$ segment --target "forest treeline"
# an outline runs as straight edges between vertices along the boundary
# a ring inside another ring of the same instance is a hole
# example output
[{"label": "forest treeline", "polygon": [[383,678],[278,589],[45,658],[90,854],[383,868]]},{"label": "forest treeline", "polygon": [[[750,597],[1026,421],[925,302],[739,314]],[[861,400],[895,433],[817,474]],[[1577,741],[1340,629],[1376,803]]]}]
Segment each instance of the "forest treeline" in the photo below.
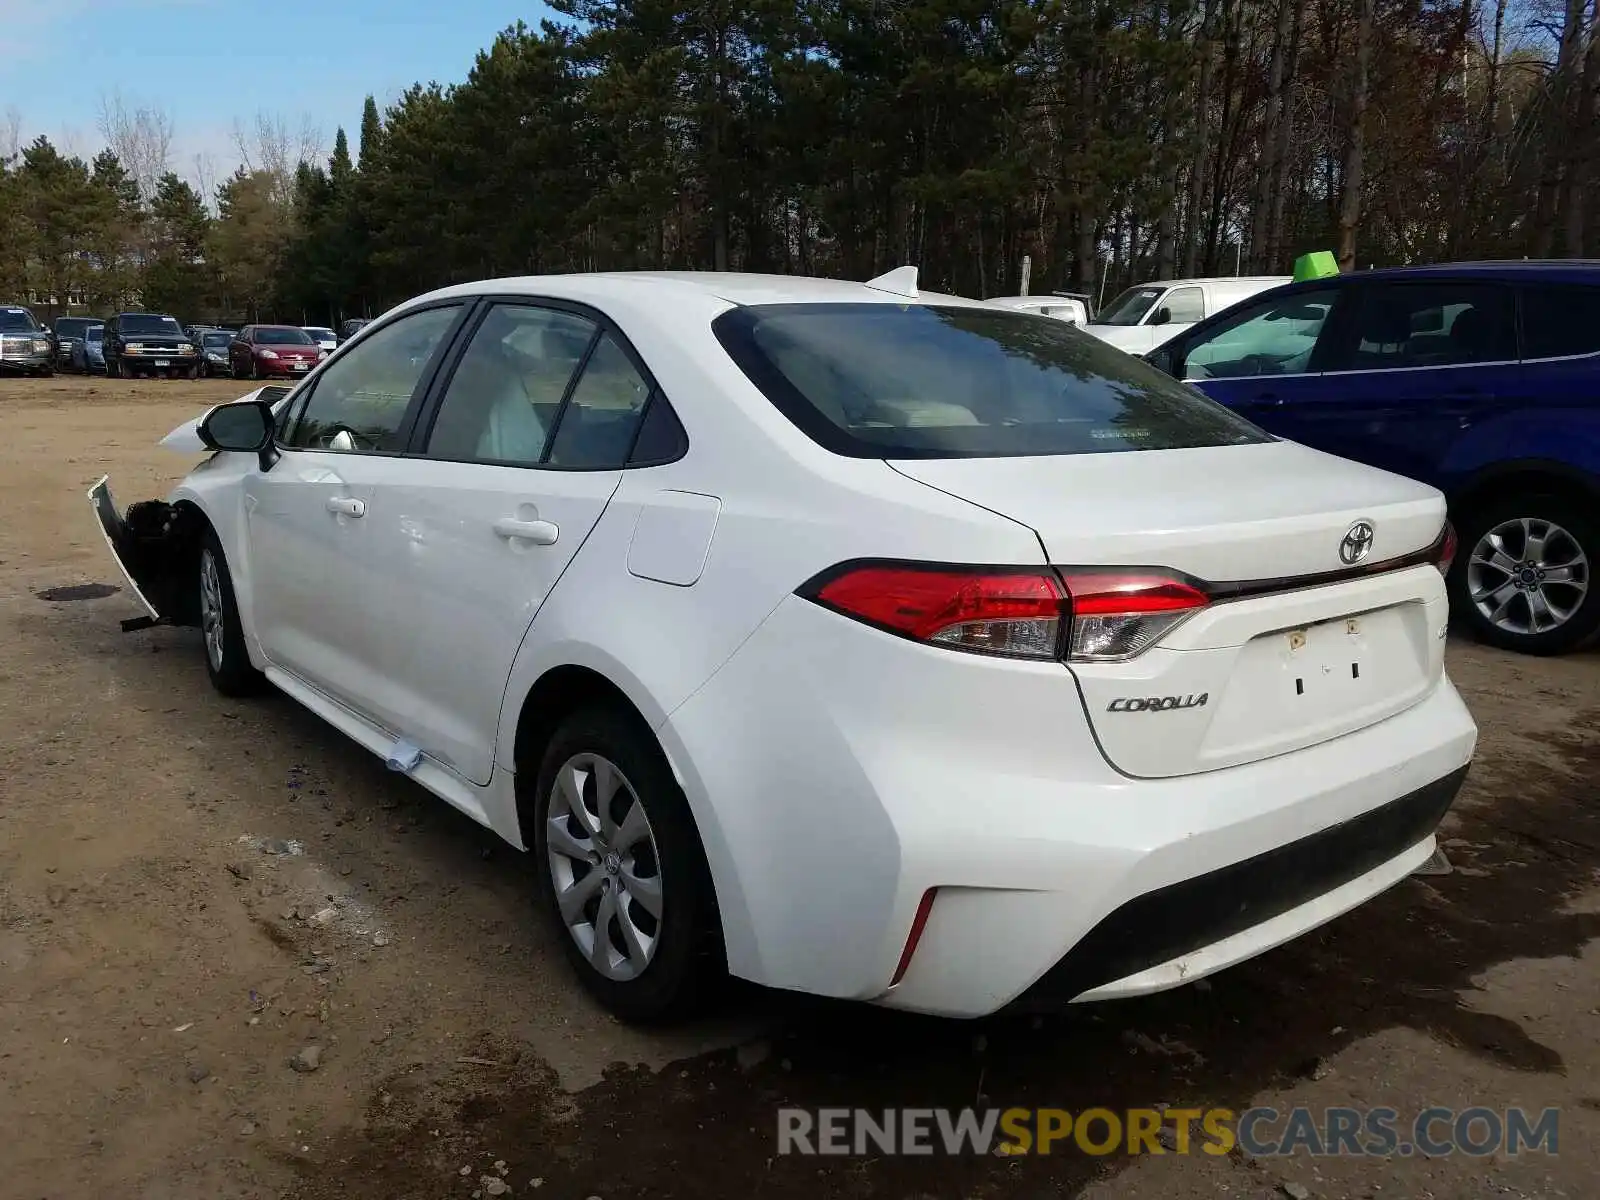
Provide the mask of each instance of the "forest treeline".
[{"label": "forest treeline", "polygon": [[459,85],[416,84],[383,110],[369,98],[354,147],[341,128],[325,162],[259,155],[205,196],[162,161],[166,149],[126,137],[88,163],[38,137],[0,167],[0,301],[19,295],[106,311],[130,300],[199,320],[224,317],[330,323],[450,282],[496,275],[637,268],[713,268],[867,277],[905,262],[919,265],[924,285],[978,296],[1017,292],[1022,256],[1031,257],[1033,290],[1107,291],[1140,279],[1179,275],[1282,272],[1305,249],[1335,249],[1344,268],[1480,257],[1600,256],[1597,0],[841,0],[551,0],[556,19],[500,32]]}]

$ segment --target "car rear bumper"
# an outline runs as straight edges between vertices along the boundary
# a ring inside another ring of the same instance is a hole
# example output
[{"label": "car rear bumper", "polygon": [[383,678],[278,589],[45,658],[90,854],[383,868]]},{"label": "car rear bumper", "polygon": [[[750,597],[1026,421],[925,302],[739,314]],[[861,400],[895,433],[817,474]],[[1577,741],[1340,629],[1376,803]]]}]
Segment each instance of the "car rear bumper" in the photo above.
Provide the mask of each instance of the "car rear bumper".
[{"label": "car rear bumper", "polygon": [[[951,1016],[979,1016],[1019,999],[1054,1003],[1154,991],[1198,977],[1286,941],[1394,884],[1432,851],[1432,832],[1473,753],[1477,729],[1447,678],[1410,708],[1363,730],[1259,762],[1167,779],[1132,779],[1113,770],[1093,742],[1076,688],[1062,665],[986,659],[909,643],[792,598],[659,731],[696,815],[718,890],[731,970],[761,983]],[[920,903],[930,889],[934,897],[923,934],[900,981],[891,987]],[[1275,861],[1309,873],[1303,883],[1272,886]]]}]

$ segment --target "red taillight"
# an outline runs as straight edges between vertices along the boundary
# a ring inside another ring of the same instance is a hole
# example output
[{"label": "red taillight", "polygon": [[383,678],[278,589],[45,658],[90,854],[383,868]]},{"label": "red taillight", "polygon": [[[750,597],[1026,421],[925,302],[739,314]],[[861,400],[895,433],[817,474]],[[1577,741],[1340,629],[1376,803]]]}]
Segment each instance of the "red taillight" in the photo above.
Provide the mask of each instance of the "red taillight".
[{"label": "red taillight", "polygon": [[910,931],[889,986],[893,988],[901,982],[911,962],[930,915],[937,889],[928,889],[922,896],[914,916]]},{"label": "red taillight", "polygon": [[1206,593],[1194,585],[1164,574],[1118,571],[1066,571],[1063,576],[1070,599],[1073,617],[1067,657],[1074,661],[1118,661],[1138,655],[1210,601]]},{"label": "red taillight", "polygon": [[1457,536],[1452,524],[1446,522],[1441,538],[1437,562],[1438,569],[1442,575],[1448,575],[1458,548]]},{"label": "red taillight", "polygon": [[804,590],[813,599],[840,612],[910,638],[956,649],[1012,657],[1051,659],[1059,656],[1062,629],[1068,612],[1061,586],[1053,572],[933,567],[906,564],[854,566]]}]

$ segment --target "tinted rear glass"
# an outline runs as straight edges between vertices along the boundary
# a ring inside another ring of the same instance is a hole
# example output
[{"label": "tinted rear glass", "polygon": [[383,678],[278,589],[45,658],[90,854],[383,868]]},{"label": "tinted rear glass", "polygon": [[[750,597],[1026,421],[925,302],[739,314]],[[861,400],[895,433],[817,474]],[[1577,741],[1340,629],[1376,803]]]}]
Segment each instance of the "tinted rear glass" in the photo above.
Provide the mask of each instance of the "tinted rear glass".
[{"label": "tinted rear glass", "polygon": [[183,333],[176,320],[171,317],[148,314],[125,314],[119,318],[119,334],[125,337],[133,335],[152,335],[182,337]]},{"label": "tinted rear glass", "polygon": [[1583,355],[1600,351],[1600,288],[1573,286],[1526,287],[1522,294],[1522,317],[1523,357],[1528,359]]},{"label": "tinted rear glass", "polygon": [[754,384],[804,432],[831,451],[857,457],[971,457],[1036,456],[1238,444],[1270,440],[1260,430],[1185,385],[1059,320],[994,309],[865,303],[761,306],[731,309],[712,324],[719,341]]}]

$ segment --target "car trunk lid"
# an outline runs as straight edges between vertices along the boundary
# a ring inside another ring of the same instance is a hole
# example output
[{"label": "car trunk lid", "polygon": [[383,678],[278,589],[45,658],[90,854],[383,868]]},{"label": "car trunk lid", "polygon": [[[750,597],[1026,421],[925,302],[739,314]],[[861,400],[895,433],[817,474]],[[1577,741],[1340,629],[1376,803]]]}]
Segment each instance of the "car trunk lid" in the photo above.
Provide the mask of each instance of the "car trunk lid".
[{"label": "car trunk lid", "polygon": [[1403,710],[1427,695],[1442,674],[1445,601],[1442,577],[1423,560],[1439,538],[1445,515],[1442,496],[1424,485],[1282,441],[1255,445],[1035,458],[897,460],[889,465],[913,478],[1023,523],[1036,531],[1048,557],[1067,577],[1111,569],[1169,576],[1194,584],[1211,598],[1149,648],[1123,661],[1073,661],[1069,664],[1101,748],[1114,766],[1135,777],[1168,777],[1255,761],[1354,731]]}]

